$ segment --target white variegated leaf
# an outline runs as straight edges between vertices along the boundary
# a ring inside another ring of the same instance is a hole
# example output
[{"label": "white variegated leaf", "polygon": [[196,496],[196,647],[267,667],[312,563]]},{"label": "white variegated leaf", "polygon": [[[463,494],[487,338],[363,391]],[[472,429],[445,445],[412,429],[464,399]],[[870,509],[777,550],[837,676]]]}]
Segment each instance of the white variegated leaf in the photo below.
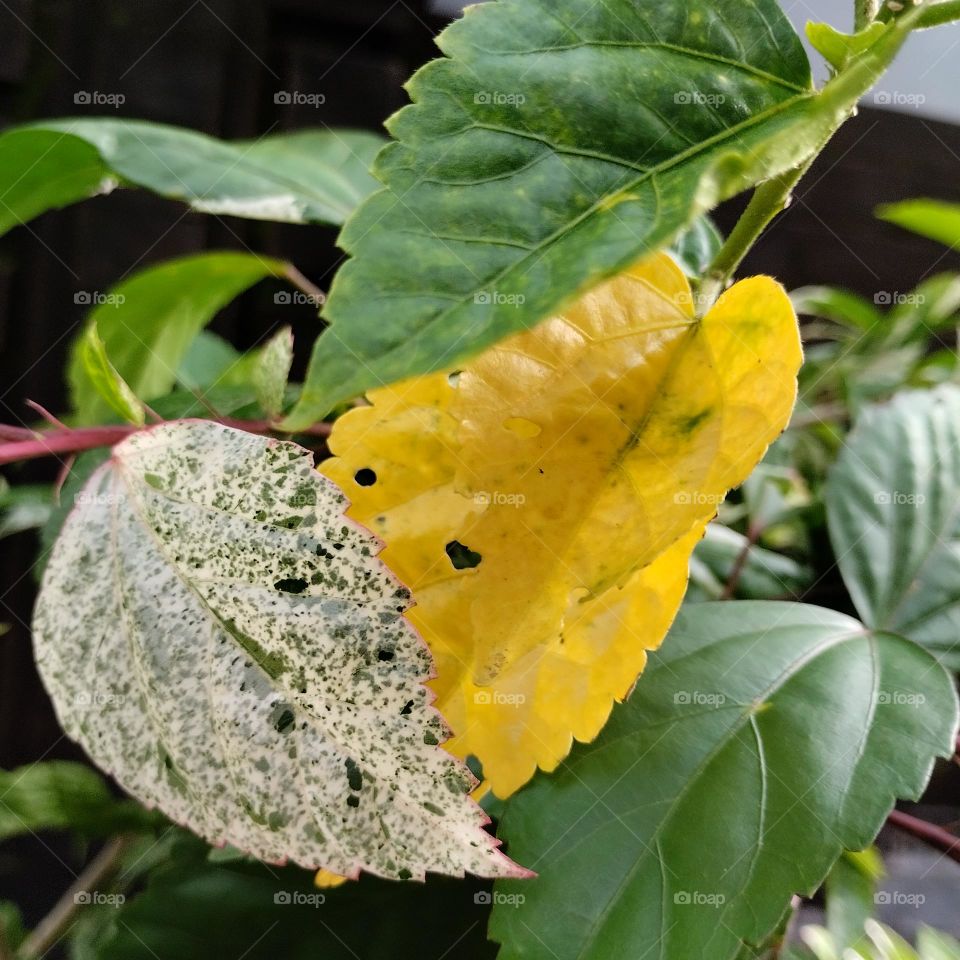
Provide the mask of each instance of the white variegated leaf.
[{"label": "white variegated leaf", "polygon": [[352,877],[362,870],[393,878],[423,878],[425,871],[490,876],[523,875],[482,828],[487,818],[466,794],[474,782],[468,771],[439,747],[447,732],[424,684],[433,669],[428,650],[403,615],[411,596],[378,559],[379,540],[342,515],[348,503],[336,486],[315,471],[310,453],[293,444],[265,439],[208,422],[169,423],[131,436],[88,482],[58,540],[45,575],[33,625],[38,663],[65,730],[130,792],[216,844],[229,843],[267,861],[294,861]]}]

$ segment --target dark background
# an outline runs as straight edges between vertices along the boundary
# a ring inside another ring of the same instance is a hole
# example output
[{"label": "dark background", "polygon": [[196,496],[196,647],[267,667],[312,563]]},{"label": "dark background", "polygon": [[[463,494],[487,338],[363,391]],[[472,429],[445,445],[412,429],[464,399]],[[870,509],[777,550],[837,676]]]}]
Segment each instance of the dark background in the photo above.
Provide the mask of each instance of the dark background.
[{"label": "dark background", "polygon": [[[424,0],[19,0],[0,0],[0,125],[38,118],[106,113],[184,125],[226,138],[244,138],[311,125],[375,128],[406,101],[401,85],[416,67],[434,55],[433,37],[447,19],[430,12]],[[131,271],[177,255],[209,248],[250,249],[288,258],[324,290],[339,260],[333,229],[282,226],[198,215],[143,192],[124,191],[44,216],[0,240],[0,419],[14,424],[29,419],[26,397],[60,410],[64,400],[62,373],[68,345],[84,313],[73,299],[77,291],[105,291]],[[960,201],[960,129],[918,117],[866,110],[843,129],[809,175],[793,205],[751,255],[744,271],[772,273],[790,288],[810,283],[840,284],[867,294],[908,291],[923,277],[960,266],[957,256],[873,219],[877,203],[930,194]],[[29,569],[37,545],[31,533],[0,541],[0,620],[14,627],[0,642],[0,766],[8,768],[38,759],[79,756],[77,749],[62,738],[32,664],[28,624],[35,586]],[[39,906],[70,882],[76,851],[54,844],[39,858],[33,840],[4,845],[0,858],[0,896]],[[212,328],[246,349],[292,318],[303,345],[317,329],[309,308],[277,307],[261,288],[247,295],[220,316]],[[281,90],[324,94],[321,107],[277,107],[273,95]],[[122,95],[126,101],[115,111],[76,104],[75,96],[83,91]],[[4,470],[11,481],[53,479],[56,463]],[[737,200],[719,212],[721,227],[730,228],[739,207]]]}]

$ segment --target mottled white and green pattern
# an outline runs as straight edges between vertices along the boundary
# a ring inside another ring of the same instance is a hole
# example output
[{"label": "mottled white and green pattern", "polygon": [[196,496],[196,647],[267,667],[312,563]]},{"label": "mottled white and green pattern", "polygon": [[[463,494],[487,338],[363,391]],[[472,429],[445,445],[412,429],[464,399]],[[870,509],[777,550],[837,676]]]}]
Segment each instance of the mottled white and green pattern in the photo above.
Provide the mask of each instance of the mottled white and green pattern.
[{"label": "mottled white and green pattern", "polygon": [[38,663],[65,730],[131,793],[217,844],[227,842],[267,861],[292,861],[354,877],[360,869],[391,878],[423,878],[425,871],[490,876],[522,875],[482,828],[487,818],[466,794],[473,781],[467,769],[440,748],[447,732],[423,682],[432,672],[430,653],[403,616],[411,596],[378,559],[379,540],[342,515],[348,503],[337,487],[315,472],[310,453],[293,444],[268,440],[205,421],[164,424],[126,439],[80,493],[47,568],[33,624]]}]

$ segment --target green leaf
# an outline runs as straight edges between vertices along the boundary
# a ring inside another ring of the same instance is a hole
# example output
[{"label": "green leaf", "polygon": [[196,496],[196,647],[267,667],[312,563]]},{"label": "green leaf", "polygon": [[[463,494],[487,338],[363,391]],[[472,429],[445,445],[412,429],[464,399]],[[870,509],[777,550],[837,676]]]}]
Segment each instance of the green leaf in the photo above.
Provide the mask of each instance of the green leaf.
[{"label": "green leaf", "polygon": [[57,132],[19,128],[6,131],[0,137],[0,180],[4,185],[3,202],[0,206],[0,235],[50,209],[55,209],[98,194],[111,192],[117,182],[95,148],[83,141]]},{"label": "green leaf", "polygon": [[0,492],[0,539],[28,530],[42,527],[49,517],[53,506],[51,487],[44,485],[26,485],[6,489]]},{"label": "green leaf", "polygon": [[[793,894],[812,895],[844,848],[862,848],[871,842],[898,796],[920,797],[936,756],[951,756],[957,727],[957,701],[951,678],[922,648],[893,635],[868,633],[857,621],[829,610],[787,603],[736,602],[687,606],[625,704],[615,708],[607,725],[593,744],[579,745],[554,775],[540,777],[510,802],[500,830],[512,853],[540,874],[526,884],[498,883],[490,935],[504,946],[498,959],[602,960],[651,953],[664,960],[732,960],[744,944],[761,944],[779,922]],[[914,693],[912,700],[883,695],[895,691]]]},{"label": "green leaf", "polygon": [[[138,397],[148,402],[167,393],[176,382],[178,369],[198,332],[230,301],[266,276],[283,276],[285,263],[273,259],[244,253],[222,252],[191,255],[141,270],[106,293],[90,313],[87,328],[96,325],[105,350],[117,372]],[[97,391],[83,358],[84,332],[75,344],[67,370],[72,399],[79,423],[99,423],[109,414],[110,408]]]},{"label": "green leaf", "polygon": [[324,314],[334,325],[315,345],[302,399],[286,422],[287,429],[302,429],[342,400],[385,382],[452,366],[517,329],[528,328],[650,252],[665,247],[719,201],[807,161],[848,115],[895,54],[917,13],[886,29],[875,45],[818,94],[812,90],[809,66],[799,38],[774,0],[501,0],[472,7],[440,36],[439,45],[449,58],[430,63],[407,84],[414,103],[393,117],[388,126],[397,139],[378,156],[375,172],[386,186],[361,206],[341,235],[340,244],[352,257],[337,274]]},{"label": "green leaf", "polygon": [[865,52],[882,36],[886,28],[881,22],[873,22],[863,30],[853,34],[842,33],[829,24],[820,22],[808,22],[806,26],[806,34],[811,44],[835,69],[840,70],[853,58]]},{"label": "green leaf", "polygon": [[290,327],[284,327],[265,344],[253,370],[253,384],[259,404],[271,419],[282,412],[287,383],[293,359],[293,335]]},{"label": "green leaf", "polygon": [[135,796],[216,844],[227,842],[269,862],[290,860],[355,878],[360,869],[393,878],[423,878],[426,871],[493,876],[524,876],[483,829],[484,813],[467,795],[474,782],[466,768],[439,747],[447,734],[424,683],[434,672],[427,647],[403,616],[411,595],[375,556],[382,544],[342,514],[348,502],[338,488],[317,473],[309,450],[196,419],[166,424],[132,434],[88,480],[52,551],[33,618],[36,661],[65,731]]},{"label": "green leaf", "polygon": [[77,346],[78,358],[87,379],[96,393],[113,411],[126,421],[138,426],[143,426],[145,422],[145,409],[143,404],[113,366],[107,354],[106,347],[98,332],[96,320],[88,325]]},{"label": "green leaf", "polygon": [[102,118],[49,120],[8,130],[0,136],[0,180],[9,185],[0,214],[0,233],[51,208],[58,208],[111,189],[119,182],[148,189],[164,197],[185,201],[197,211],[284,222],[341,224],[376,184],[368,169],[383,140],[375,134],[358,131],[311,130],[268,136],[255,141],[226,142],[186,129],[140,121]]},{"label": "green leaf", "polygon": [[877,211],[878,217],[925,237],[935,240],[952,248],[960,247],[960,205],[932,199],[918,199],[880,206]]},{"label": "green leaf", "polygon": [[179,364],[176,375],[177,382],[187,390],[201,390],[224,381],[241,358],[241,354],[228,342],[218,335],[206,330],[201,330],[193,340]]},{"label": "green leaf", "polygon": [[132,801],[114,799],[100,775],[83,764],[61,761],[32,764],[9,771],[0,772],[0,840],[44,830],[72,830],[86,834],[100,836],[119,831],[150,828],[162,819]]},{"label": "green leaf", "polygon": [[430,880],[427,884],[401,884],[365,878],[334,890],[318,890],[309,874],[297,870],[250,863],[209,863],[199,850],[190,861],[183,857],[152,875],[145,891],[112,912],[108,927],[97,940],[95,960],[210,960],[214,958],[242,958],[246,960],[405,960],[441,958],[447,950],[449,960],[493,960],[497,949],[485,939],[485,923],[491,895],[475,881]]},{"label": "green leaf", "polygon": [[960,668],[960,387],[944,386],[932,391],[901,392],[889,405],[865,408],[829,477],[825,493],[830,536],[841,573],[861,617],[869,628],[895,631],[925,646],[950,668]]},{"label": "green leaf", "polygon": [[691,227],[683,233],[672,245],[669,251],[689,277],[697,281],[706,272],[723,243],[723,237],[710,217],[704,216],[697,219]]},{"label": "green leaf", "polygon": [[791,299],[798,314],[826,319],[858,333],[862,333],[880,326],[883,321],[883,315],[873,304],[856,294],[844,290],[823,286],[809,286],[797,290],[791,293]]}]

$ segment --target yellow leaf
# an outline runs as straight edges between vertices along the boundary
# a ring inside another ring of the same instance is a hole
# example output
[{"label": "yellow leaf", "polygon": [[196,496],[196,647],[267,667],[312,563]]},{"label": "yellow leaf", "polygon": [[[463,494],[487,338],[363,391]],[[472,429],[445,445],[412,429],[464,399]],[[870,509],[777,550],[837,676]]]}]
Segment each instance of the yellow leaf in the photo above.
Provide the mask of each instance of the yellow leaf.
[{"label": "yellow leaf", "polygon": [[550,771],[568,754],[572,737],[585,741],[597,736],[615,700],[624,698],[669,627],[685,591],[690,554],[727,491],[745,478],[790,418],[801,356],[796,317],[783,289],[767,277],[748,279],[729,290],[701,322],[695,320],[689,283],[670,258],[659,254],[596,289],[562,314],[485,352],[456,373],[425,376],[370,393],[371,406],[353,410],[337,421],[329,444],[336,457],[320,467],[353,501],[349,514],[385,539],[382,558],[413,591],[418,604],[408,614],[435,654],[437,706],[455,733],[445,747],[462,756],[475,755],[499,797],[515,791],[540,767]]}]

